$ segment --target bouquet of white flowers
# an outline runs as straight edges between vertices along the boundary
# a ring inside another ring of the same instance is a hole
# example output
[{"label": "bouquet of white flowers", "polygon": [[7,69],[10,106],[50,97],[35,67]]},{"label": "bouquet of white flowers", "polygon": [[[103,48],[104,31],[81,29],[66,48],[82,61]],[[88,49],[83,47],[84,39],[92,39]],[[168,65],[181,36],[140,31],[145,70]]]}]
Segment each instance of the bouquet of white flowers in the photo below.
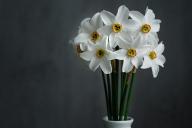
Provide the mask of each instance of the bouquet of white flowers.
[{"label": "bouquet of white flowers", "polygon": [[85,18],[81,23],[79,29],[78,35],[74,39],[74,44],[78,49],[79,54],[81,58],[87,61],[90,61],[89,68],[94,71],[99,68],[101,69],[105,92],[107,107],[107,114],[109,120],[128,120],[128,111],[133,82],[135,76],[136,70],[140,68],[143,69],[151,68],[152,70],[153,77],[157,77],[159,70],[159,66],[163,67],[165,62],[165,58],[162,54],[164,50],[164,45],[162,42],[158,43],[159,41],[157,33],[160,29],[161,20],[155,19],[155,15],[152,10],[147,8],[144,15],[137,11],[131,11],[124,5],[119,7],[116,16],[110,12],[104,10],[95,14],[92,18]]}]

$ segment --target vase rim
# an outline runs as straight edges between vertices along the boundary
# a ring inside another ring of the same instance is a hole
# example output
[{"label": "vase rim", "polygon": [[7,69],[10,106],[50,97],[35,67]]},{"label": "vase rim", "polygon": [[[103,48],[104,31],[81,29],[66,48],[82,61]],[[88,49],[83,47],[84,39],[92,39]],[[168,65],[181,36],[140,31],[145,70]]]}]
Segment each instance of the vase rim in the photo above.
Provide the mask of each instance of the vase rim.
[{"label": "vase rim", "polygon": [[104,116],[103,119],[104,121],[114,123],[132,123],[134,120],[132,117],[128,116],[128,120],[115,121],[113,120],[108,120],[108,116]]}]

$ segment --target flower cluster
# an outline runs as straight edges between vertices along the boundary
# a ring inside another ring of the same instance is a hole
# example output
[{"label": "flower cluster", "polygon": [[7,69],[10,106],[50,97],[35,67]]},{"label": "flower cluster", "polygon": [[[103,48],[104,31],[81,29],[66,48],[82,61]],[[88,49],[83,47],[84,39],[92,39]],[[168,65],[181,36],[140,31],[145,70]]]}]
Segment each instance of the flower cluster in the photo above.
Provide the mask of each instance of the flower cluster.
[{"label": "flower cluster", "polygon": [[161,41],[160,44],[157,33],[158,31],[159,33],[161,20],[155,18],[155,14],[151,9],[147,8],[144,15],[137,11],[131,11],[124,5],[120,6],[116,15],[115,15],[110,12],[105,10],[98,12],[91,18],[87,18],[82,21],[80,25],[78,35],[74,39],[74,43],[79,46],[81,51],[80,56],[83,60],[90,61],[89,68],[94,71],[99,67],[100,67],[105,74],[109,74],[113,71],[111,63],[112,60],[116,60],[123,61],[122,72],[128,73],[134,68],[138,69],[139,68],[144,69],[151,68],[152,70],[153,77],[157,77],[159,70],[159,66],[163,67],[165,62],[165,58],[162,54],[164,50],[164,45]]}]

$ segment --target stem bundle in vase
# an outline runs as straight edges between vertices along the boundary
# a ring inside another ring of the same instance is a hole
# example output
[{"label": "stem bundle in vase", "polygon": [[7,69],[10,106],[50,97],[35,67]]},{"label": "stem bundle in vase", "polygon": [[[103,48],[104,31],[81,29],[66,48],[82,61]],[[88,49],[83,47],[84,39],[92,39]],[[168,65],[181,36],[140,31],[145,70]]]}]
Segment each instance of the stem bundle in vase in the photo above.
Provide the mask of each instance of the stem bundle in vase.
[{"label": "stem bundle in vase", "polygon": [[[119,67],[116,67],[119,70],[114,71],[113,70],[111,74],[106,74],[106,75],[102,72],[101,71],[104,86],[106,101],[107,111],[107,115],[109,120],[127,120],[128,118],[128,111],[130,102],[130,98],[132,90],[134,77],[135,77],[136,70],[134,67],[133,70],[131,72],[127,73],[122,73],[120,69],[118,68],[123,66],[120,64]],[[117,59],[116,63],[120,63]],[[111,76],[113,75],[114,77]],[[115,65],[117,66],[119,65]]]},{"label": "stem bundle in vase", "polygon": [[165,58],[162,54],[164,50],[164,45],[162,42],[158,43],[159,41],[158,34],[160,27],[161,20],[155,19],[155,15],[152,10],[147,8],[144,15],[137,11],[131,11],[124,5],[119,7],[116,16],[110,12],[104,10],[95,14],[92,18],[86,18],[82,21],[80,25],[78,34],[74,40],[74,44],[77,48],[77,53],[78,51],[80,57],[86,61],[90,61],[89,68],[94,71],[99,68],[101,69],[101,76],[102,76],[105,93],[108,120],[119,121],[128,120],[131,97],[133,90],[133,85],[137,69],[144,69],[151,68],[152,70],[153,77],[157,77],[159,70],[159,66],[163,67],[165,62]]}]

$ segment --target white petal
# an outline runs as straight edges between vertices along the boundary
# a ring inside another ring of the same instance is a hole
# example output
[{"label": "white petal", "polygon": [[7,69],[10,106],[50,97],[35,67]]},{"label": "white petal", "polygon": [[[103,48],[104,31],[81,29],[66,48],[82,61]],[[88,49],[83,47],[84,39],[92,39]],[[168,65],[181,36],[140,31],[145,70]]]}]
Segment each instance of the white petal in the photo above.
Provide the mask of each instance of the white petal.
[{"label": "white petal", "polygon": [[123,41],[123,39],[125,35],[121,34],[119,38],[117,38],[117,43],[120,48],[127,49],[129,48],[129,46],[125,41],[124,39]]},{"label": "white petal", "polygon": [[85,24],[84,23],[91,21],[90,20],[90,18],[86,18],[82,20],[79,28],[79,33],[86,32],[87,34],[87,31],[83,31],[85,30],[81,27]]},{"label": "white petal", "polygon": [[100,16],[100,13],[96,13],[92,18],[90,21],[91,25],[92,25],[96,28],[94,29],[98,29],[98,28],[103,26],[103,24],[102,20]]},{"label": "white petal", "polygon": [[111,33],[109,36],[109,44],[111,48],[115,48],[117,46],[116,39],[116,34],[115,33]]},{"label": "white petal", "polygon": [[164,49],[164,44],[162,42],[154,49],[157,54],[160,55],[163,53]]},{"label": "white petal", "polygon": [[81,26],[82,31],[87,33],[91,33],[96,30],[95,29],[90,23],[90,20],[88,20],[84,22]]},{"label": "white petal", "polygon": [[117,59],[122,60],[126,57],[127,50],[123,49],[121,49],[114,52],[118,55],[117,58]]},{"label": "white petal", "polygon": [[122,45],[122,48],[127,49],[131,47],[133,43],[134,39],[134,35],[133,37],[132,33],[123,32],[119,33],[119,38],[116,40],[120,42],[120,43],[124,43],[124,47],[123,44],[119,44]]},{"label": "white petal", "polygon": [[141,46],[141,48],[137,48],[137,56],[144,56],[150,51],[151,51],[152,48],[150,46],[146,45],[147,46],[143,45],[145,46]]},{"label": "white petal", "polygon": [[82,51],[86,51],[88,46],[87,45],[86,43],[82,43],[80,44],[80,48]]},{"label": "white petal", "polygon": [[113,24],[113,23],[115,19],[114,13],[113,15],[111,12],[110,12],[103,10],[101,13],[101,17],[105,25],[109,25]]},{"label": "white petal", "polygon": [[123,5],[119,7],[118,10],[117,14],[115,18],[117,22],[122,23],[126,22],[128,20],[129,12],[128,8],[124,5]]},{"label": "white petal", "polygon": [[159,32],[160,28],[160,24],[152,24],[151,27],[151,31],[154,32]]},{"label": "white petal", "polygon": [[123,25],[123,30],[126,31],[132,31],[130,32],[138,30],[140,28],[140,24],[134,20],[130,19],[128,20],[126,21],[128,22],[124,22]]},{"label": "white petal", "polygon": [[89,51],[85,51],[87,52],[80,53],[80,57],[87,61],[90,61],[93,57],[93,52]]},{"label": "white petal", "polygon": [[127,52],[128,51],[124,49],[120,49],[114,52],[117,53],[117,54],[125,56]]},{"label": "white petal", "polygon": [[155,45],[153,46],[157,45],[158,41],[159,43],[159,39],[158,36],[156,32],[149,32],[151,33],[146,34],[148,35],[142,34],[144,38],[144,42],[145,40],[148,44]]},{"label": "white petal", "polygon": [[90,20],[90,18],[86,18],[82,20],[80,25],[82,25],[86,22],[89,22]]},{"label": "white petal", "polygon": [[110,60],[118,59],[120,55],[114,52],[110,51],[108,51],[107,59]]},{"label": "white petal", "polygon": [[161,60],[163,64],[166,62],[166,58],[162,55],[159,55],[158,58],[159,59]]},{"label": "white petal", "polygon": [[89,38],[89,34],[85,33],[81,33],[79,34],[75,37],[74,42],[77,43],[87,42]]},{"label": "white petal", "polygon": [[153,64],[152,67],[152,73],[154,78],[156,78],[158,74],[159,70],[159,66],[155,64]]},{"label": "white petal", "polygon": [[123,63],[122,72],[126,72],[126,73],[130,72],[133,68],[133,66],[131,62],[131,59],[127,58],[125,58]]},{"label": "white petal", "polygon": [[94,71],[99,67],[100,61],[100,60],[96,58],[92,58],[90,64],[89,63],[89,68],[93,71]]},{"label": "white petal", "polygon": [[113,49],[114,48],[110,47],[109,42],[109,38],[110,37],[106,36],[106,49],[110,51],[113,51]]},{"label": "white petal", "polygon": [[142,62],[142,57],[135,57],[131,59],[132,64],[137,68],[139,67],[140,64],[141,66]]},{"label": "white petal", "polygon": [[141,38],[139,37],[135,37],[137,38],[132,38],[132,47],[136,49],[140,47],[143,43],[142,41],[141,43]]},{"label": "white petal", "polygon": [[160,24],[161,22],[161,20],[159,19],[155,19],[151,21],[153,24]]},{"label": "white petal", "polygon": [[155,32],[151,32],[151,35],[153,35],[154,39],[158,45],[159,39],[158,34]]},{"label": "white petal", "polygon": [[132,42],[131,38],[132,40],[130,33],[126,32],[121,32],[120,36],[119,34],[119,39],[117,40],[122,41],[126,43],[129,42],[129,43]]},{"label": "white petal", "polygon": [[152,10],[147,8],[146,11],[145,15],[145,19],[148,21],[153,21],[151,20],[155,19],[155,15],[153,11]]},{"label": "white petal", "polygon": [[110,61],[105,58],[104,58],[102,62],[101,60],[100,67],[105,74],[110,74],[112,71],[111,61]]},{"label": "white petal", "polygon": [[105,26],[100,28],[96,31],[104,35],[110,35],[112,31],[112,26],[111,25],[107,25]]},{"label": "white petal", "polygon": [[159,56],[154,60],[156,64],[161,65],[159,66],[164,67],[164,64],[166,60],[164,56],[162,55]]},{"label": "white petal", "polygon": [[142,69],[146,69],[152,67],[152,61],[148,56],[144,56],[144,60],[142,65],[141,68]]},{"label": "white petal", "polygon": [[87,47],[89,51],[94,51],[96,47],[94,43],[86,43]]},{"label": "white petal", "polygon": [[132,19],[136,21],[141,23],[144,19],[144,15],[137,11],[130,11],[130,14],[129,14]]},{"label": "white petal", "polygon": [[96,43],[96,46],[100,48],[107,49],[108,38],[105,38]]}]

